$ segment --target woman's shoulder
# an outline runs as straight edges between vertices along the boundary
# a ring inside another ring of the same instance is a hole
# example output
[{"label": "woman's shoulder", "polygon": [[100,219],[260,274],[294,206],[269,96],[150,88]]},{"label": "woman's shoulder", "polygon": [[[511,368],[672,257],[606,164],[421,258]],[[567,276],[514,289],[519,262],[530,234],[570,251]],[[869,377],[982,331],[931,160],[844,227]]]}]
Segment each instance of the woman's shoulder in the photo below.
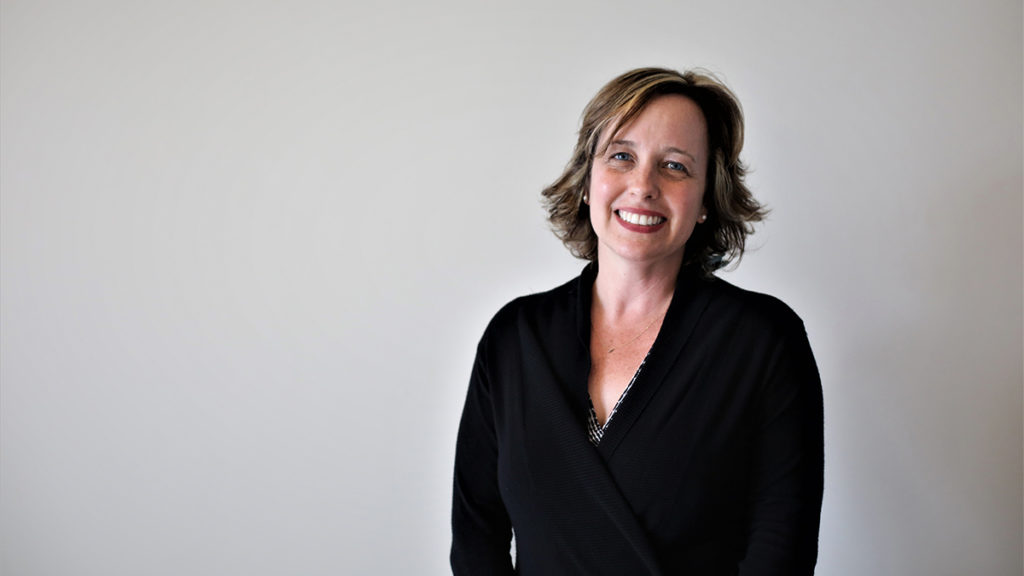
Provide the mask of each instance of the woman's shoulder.
[{"label": "woman's shoulder", "polygon": [[560,315],[568,313],[574,308],[579,294],[581,277],[576,277],[552,289],[516,297],[501,307],[492,318],[488,326],[487,332],[506,329],[521,322],[533,322],[545,318],[555,320]]},{"label": "woman's shoulder", "polygon": [[804,331],[803,321],[797,313],[786,303],[775,296],[743,288],[717,277],[704,281],[713,295],[709,310],[720,315],[741,317],[746,325],[758,325],[766,329],[777,330],[793,330]]}]

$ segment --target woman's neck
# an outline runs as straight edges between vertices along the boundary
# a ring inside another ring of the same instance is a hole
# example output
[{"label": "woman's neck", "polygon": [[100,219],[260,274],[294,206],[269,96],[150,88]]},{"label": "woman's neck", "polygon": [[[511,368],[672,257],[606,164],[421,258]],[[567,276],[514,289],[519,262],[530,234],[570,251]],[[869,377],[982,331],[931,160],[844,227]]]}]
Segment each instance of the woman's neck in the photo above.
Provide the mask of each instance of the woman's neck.
[{"label": "woman's neck", "polygon": [[672,298],[681,262],[654,264],[627,262],[614,258],[599,260],[598,273],[594,283],[593,306],[599,309],[603,317],[610,319],[647,317],[656,312],[664,312]]}]

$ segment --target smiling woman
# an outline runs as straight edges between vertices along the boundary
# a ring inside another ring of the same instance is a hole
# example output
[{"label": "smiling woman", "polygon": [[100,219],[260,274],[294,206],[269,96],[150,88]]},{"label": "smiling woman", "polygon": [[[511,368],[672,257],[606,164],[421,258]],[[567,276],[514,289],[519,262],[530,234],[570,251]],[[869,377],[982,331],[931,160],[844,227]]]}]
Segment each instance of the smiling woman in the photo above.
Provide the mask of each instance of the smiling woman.
[{"label": "smiling woman", "polygon": [[707,224],[695,230],[684,257],[686,265],[697,264],[707,275],[742,256],[746,236],[753,232],[752,225],[763,218],[765,211],[753,197],[744,181],[746,169],[740,158],[744,137],[743,117],[739,102],[728,88],[709,74],[690,71],[683,73],[653,67],[628,72],[608,83],[585,108],[578,140],[569,163],[561,176],[543,192],[553,230],[575,256],[589,260],[597,259],[597,239],[584,200],[590,186],[591,172],[598,154],[607,151],[599,148],[601,137],[619,139],[621,129],[647,108],[651,101],[665,95],[678,95],[698,106],[705,132],[707,156],[699,163],[695,157],[690,167],[703,169],[705,184],[704,196]]},{"label": "smiling woman", "polygon": [[[543,192],[554,231],[574,254],[591,261],[579,277],[552,291],[516,299],[496,314],[480,342],[457,440],[452,525],[451,565],[456,574],[600,574],[801,575],[814,573],[823,481],[823,412],[820,380],[801,320],[783,302],[737,288],[715,277],[712,272],[742,255],[746,237],[764,212],[745,185],[741,161],[743,123],[739,105],[730,91],[708,75],[649,68],[630,71],[607,84],[587,106],[574,155],[560,178]],[[516,567],[508,551],[515,532]]]},{"label": "smiling woman", "polygon": [[667,267],[670,272],[679,268],[686,243],[698,221],[706,220],[703,198],[706,179],[707,139],[703,115],[693,101],[678,95],[667,95],[656,98],[646,106],[639,115],[613,135],[605,136],[598,144],[599,153],[593,163],[589,193],[584,195],[584,203],[589,206],[590,221],[598,240],[598,260],[607,265],[613,257]]}]

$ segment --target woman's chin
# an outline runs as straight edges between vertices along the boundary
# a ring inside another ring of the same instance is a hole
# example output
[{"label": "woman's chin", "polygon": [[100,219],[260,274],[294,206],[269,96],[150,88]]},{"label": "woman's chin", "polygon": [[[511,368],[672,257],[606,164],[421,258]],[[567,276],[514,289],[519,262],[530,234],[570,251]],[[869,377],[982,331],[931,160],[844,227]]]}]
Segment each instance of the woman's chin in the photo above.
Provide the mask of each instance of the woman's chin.
[{"label": "woman's chin", "polygon": [[626,265],[642,265],[647,266],[663,264],[674,267],[681,262],[683,253],[682,249],[674,250],[649,246],[642,246],[622,244],[613,246],[603,245],[605,249],[598,249],[598,262],[609,264],[613,261]]}]

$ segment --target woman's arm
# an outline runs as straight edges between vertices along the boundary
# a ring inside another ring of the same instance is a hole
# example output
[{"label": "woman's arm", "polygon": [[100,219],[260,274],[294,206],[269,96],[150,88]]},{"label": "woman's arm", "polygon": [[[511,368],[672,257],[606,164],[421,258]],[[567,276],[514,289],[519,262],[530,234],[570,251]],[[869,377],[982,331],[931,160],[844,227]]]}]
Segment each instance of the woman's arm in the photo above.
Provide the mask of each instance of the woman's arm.
[{"label": "woman's arm", "polygon": [[483,340],[478,349],[457,438],[452,509],[452,530],[453,536],[450,559],[454,575],[514,575],[510,552],[512,529],[498,488],[497,467],[498,448],[490,383],[487,372],[485,347]]},{"label": "woman's arm", "polygon": [[740,576],[803,576],[813,574],[817,556],[818,533],[823,489],[823,400],[819,374],[802,325],[798,320],[776,349],[756,411],[756,433],[750,492],[751,508],[746,555],[740,566]]}]

